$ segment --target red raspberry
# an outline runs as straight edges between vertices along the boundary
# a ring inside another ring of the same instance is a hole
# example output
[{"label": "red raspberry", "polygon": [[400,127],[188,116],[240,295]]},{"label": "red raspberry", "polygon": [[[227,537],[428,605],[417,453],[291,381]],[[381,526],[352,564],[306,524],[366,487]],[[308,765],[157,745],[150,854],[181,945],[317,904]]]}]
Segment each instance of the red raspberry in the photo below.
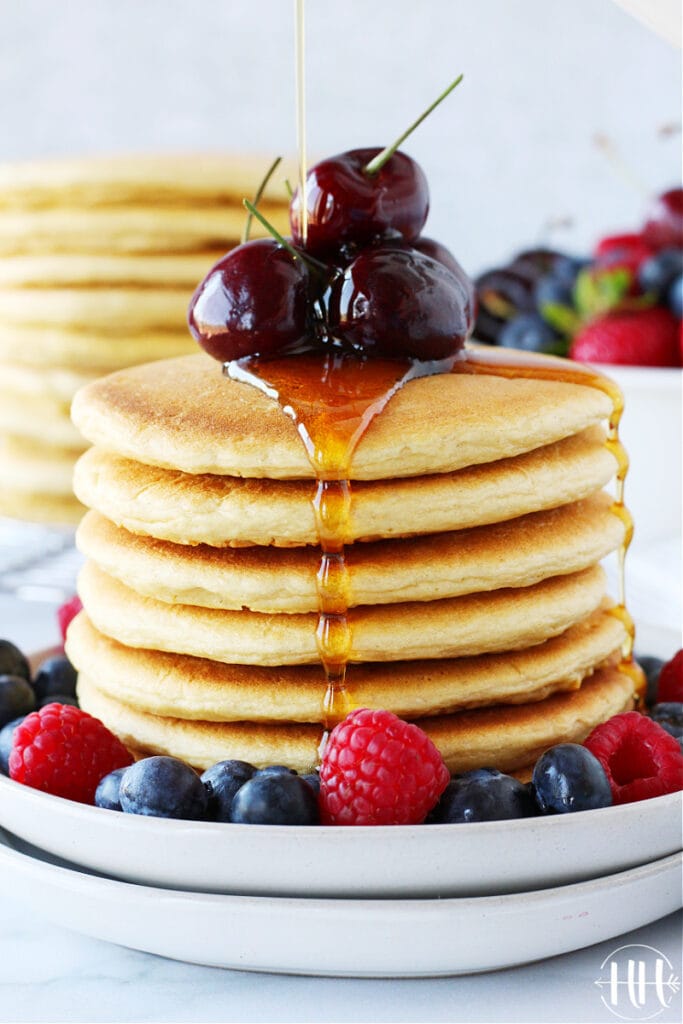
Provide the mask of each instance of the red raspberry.
[{"label": "red raspberry", "polygon": [[662,667],[659,677],[657,688],[657,702],[683,702],[683,648],[676,653],[673,658]]},{"label": "red raspberry", "polygon": [[421,823],[436,803],[451,778],[436,747],[422,730],[385,710],[360,709],[353,712],[334,728],[327,742],[320,770],[320,804],[322,825],[392,825]]},{"label": "red raspberry", "polygon": [[597,726],[583,743],[600,762],[607,775],[612,791],[614,805],[638,801],[683,789],[683,757],[678,742],[657,723],[637,712],[632,711],[620,714]]},{"label": "red raspberry", "polygon": [[570,357],[575,360],[597,363],[650,366],[679,366],[679,345],[677,321],[669,311],[660,306],[636,311],[610,313],[591,322],[578,333],[570,349]]},{"label": "red raspberry", "polygon": [[639,234],[623,234],[603,238],[596,246],[594,252],[596,263],[599,267],[612,269],[621,268],[628,270],[634,277],[641,263],[654,254],[654,249]]},{"label": "red raspberry", "polygon": [[62,638],[62,643],[65,642],[67,629],[70,623],[82,609],[82,603],[77,594],[68,601],[62,604],[57,610],[57,617]]},{"label": "red raspberry", "polygon": [[75,707],[52,703],[28,715],[24,721],[15,731],[9,761],[10,777],[16,781],[51,794],[83,803],[94,803],[95,790],[101,779],[115,769],[130,765],[133,759],[121,742],[96,718]]}]

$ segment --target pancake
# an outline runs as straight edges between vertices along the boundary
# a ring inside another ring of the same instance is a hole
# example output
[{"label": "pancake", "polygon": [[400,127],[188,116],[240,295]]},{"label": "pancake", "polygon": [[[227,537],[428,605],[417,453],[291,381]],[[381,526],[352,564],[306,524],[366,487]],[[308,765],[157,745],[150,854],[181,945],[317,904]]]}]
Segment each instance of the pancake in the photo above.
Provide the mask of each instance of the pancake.
[{"label": "pancake", "polygon": [[65,526],[76,526],[83,514],[83,506],[71,495],[55,495],[34,490],[27,492],[5,486],[0,489],[0,515],[31,522]]},{"label": "pancake", "polygon": [[79,327],[94,331],[133,331],[139,334],[147,328],[180,328],[185,324],[188,304],[192,293],[192,287],[162,287],[139,288],[129,287],[105,288],[82,288],[0,289],[0,319],[6,326],[11,324],[32,327],[55,326],[63,328]]},{"label": "pancake", "polygon": [[[92,383],[77,394],[72,409],[73,420],[88,440],[135,461],[186,472],[279,479],[311,479],[315,474],[295,425],[278,404],[257,388],[222,377],[215,361],[203,353],[124,370]],[[604,420],[612,411],[612,400],[595,388],[571,383],[453,373],[411,380],[393,398],[361,439],[350,465],[351,480],[391,479],[446,472],[515,456],[575,434]],[[0,318],[4,311],[0,297]]]},{"label": "pancake", "polygon": [[107,324],[100,332],[83,329],[62,329],[55,327],[8,326],[0,322],[0,359],[27,367],[57,366],[79,371],[88,371],[99,374],[146,361],[169,358],[195,351],[196,345],[183,322],[173,330],[148,330],[142,333],[137,328],[129,329],[128,333],[115,334]]},{"label": "pancake", "polygon": [[[191,293],[212,266],[224,254],[224,250],[186,254],[157,254],[153,255],[117,254],[20,255],[0,260],[0,288],[30,288],[40,290],[61,287],[100,286],[159,287],[184,286]],[[40,295],[33,295],[33,303],[40,303]]]},{"label": "pancake", "polygon": [[96,377],[96,373],[79,372],[78,370],[45,364],[37,368],[0,360],[0,380],[4,388],[18,395],[22,394],[33,397],[45,397],[61,403],[70,403],[76,391]]},{"label": "pancake", "polygon": [[[633,684],[630,678],[611,667],[599,671],[577,691],[554,695],[533,704],[484,708],[418,721],[434,741],[452,774],[484,766],[496,767],[503,771],[513,771],[531,765],[546,748],[561,742],[582,742],[596,724],[632,706]],[[286,764],[301,772],[310,770],[318,761],[317,751],[322,738],[322,727],[312,724],[269,724],[246,722],[225,723],[192,721],[146,714],[103,694],[86,674],[80,673],[78,684],[78,694],[82,708],[101,720],[129,746],[144,754],[168,754],[181,758],[201,771],[226,758],[241,759],[261,767],[270,764]]]},{"label": "pancake", "polygon": [[[192,476],[140,464],[93,447],[77,462],[73,488],[82,502],[131,532],[181,544],[289,546],[318,543],[313,504],[314,484],[303,481],[262,481],[211,475]],[[348,534],[344,542],[448,531],[493,523],[586,498],[613,478],[618,463],[605,446],[603,429],[595,426],[579,434],[519,456],[450,473],[381,482],[358,482],[352,487]]]},{"label": "pancake", "polygon": [[[37,210],[0,210],[0,255],[70,253],[172,253],[220,250],[226,252],[239,243],[247,215],[241,202],[232,205],[172,206],[154,205],[107,207],[53,207]],[[288,204],[261,202],[258,209],[282,233],[289,234]],[[264,237],[269,233],[254,218],[249,237]]]},{"label": "pancake", "polygon": [[[448,658],[528,647],[560,634],[601,606],[605,587],[604,573],[598,565],[581,572],[545,580],[531,587],[506,589],[431,602],[416,602],[352,609],[348,616],[352,637],[348,661],[353,662]],[[228,663],[262,665],[295,665],[319,663],[316,640],[317,614],[291,614],[269,615],[246,611],[228,611],[168,604],[137,594],[87,561],[79,577],[78,590],[89,617],[99,631],[128,646],[190,654]]]},{"label": "pancake", "polygon": [[[165,717],[211,721],[322,722],[326,687],[321,666],[263,668],[223,664],[209,659],[127,647],[104,636],[94,627],[84,612],[69,627],[66,649],[71,662],[106,695],[140,711]],[[584,678],[617,652],[626,639],[626,628],[605,602],[602,607],[554,639],[520,651],[453,659],[350,665],[345,683],[354,706],[384,707],[402,717],[421,717],[495,703],[517,704],[541,700],[555,691],[576,689]]]},{"label": "pancake", "polygon": [[[612,513],[612,497],[600,492],[582,502],[493,525],[423,537],[348,546],[345,556],[347,571],[347,607],[415,601],[428,601],[509,587],[527,587],[549,577],[577,572],[599,561],[624,541],[625,523]],[[142,595],[168,602],[222,609],[296,613],[317,611],[319,602],[317,580],[321,554],[316,547],[289,549],[188,547],[136,536],[119,528],[97,513],[89,512],[78,530],[77,547],[103,570]]]},{"label": "pancake", "polygon": [[72,484],[73,466],[79,454],[78,450],[48,445],[42,442],[28,440],[9,435],[0,435],[0,488],[30,493],[36,492],[48,495],[72,496]]},{"label": "pancake", "polygon": [[[77,157],[5,162],[0,164],[0,209],[87,206],[128,206],[142,203],[161,206],[192,203],[213,205],[218,202],[240,203],[243,196],[251,198],[272,161],[268,155],[216,153],[159,153]],[[293,164],[284,161],[270,180],[264,194],[265,198],[289,203],[284,179],[297,180]]]},{"label": "pancake", "polygon": [[49,445],[75,449],[84,448],[84,441],[70,419],[68,403],[45,396],[36,397],[14,392],[3,384],[0,388],[0,431],[18,437],[40,442],[49,439]]}]

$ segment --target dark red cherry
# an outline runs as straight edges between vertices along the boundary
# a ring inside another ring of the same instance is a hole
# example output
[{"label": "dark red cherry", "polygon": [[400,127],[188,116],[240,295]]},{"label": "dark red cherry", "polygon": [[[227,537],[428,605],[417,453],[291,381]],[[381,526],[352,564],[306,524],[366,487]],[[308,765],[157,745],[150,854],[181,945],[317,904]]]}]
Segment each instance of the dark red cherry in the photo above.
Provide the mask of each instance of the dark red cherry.
[{"label": "dark red cherry", "polygon": [[470,292],[462,280],[441,263],[413,248],[381,246],[360,253],[332,286],[329,305],[330,326],[334,335],[362,351],[390,357],[407,356],[427,360],[443,359],[455,354],[463,345],[472,328],[473,312]]},{"label": "dark red cherry", "polygon": [[197,288],[190,302],[188,320],[190,331],[201,347],[217,360],[224,362],[250,355],[267,356],[292,350],[299,346],[310,334],[309,270],[301,259],[296,259],[273,239],[260,239],[247,242],[233,249],[214,266]]},{"label": "dark red cherry", "polygon": [[442,244],[430,238],[420,236],[414,244],[414,248],[447,267],[463,284],[468,291],[470,299],[470,304],[474,309],[476,298],[474,284],[450,250]]},{"label": "dark red cherry", "polygon": [[[363,169],[382,150],[378,148],[363,148],[346,152],[322,161],[311,168],[307,176],[306,197],[308,216],[306,250],[316,255],[329,256],[341,247],[350,243],[364,245],[398,232],[409,243],[418,237],[427,217],[429,206],[429,195],[426,177],[417,163],[400,151],[395,152],[375,174],[369,176]],[[290,224],[295,245],[302,246],[303,240],[300,228],[301,198],[297,189],[290,204]]]},{"label": "dark red cherry", "polygon": [[676,188],[661,194],[654,202],[650,209],[643,232],[643,236],[647,244],[657,249],[668,248],[681,248],[683,244],[683,188]]}]

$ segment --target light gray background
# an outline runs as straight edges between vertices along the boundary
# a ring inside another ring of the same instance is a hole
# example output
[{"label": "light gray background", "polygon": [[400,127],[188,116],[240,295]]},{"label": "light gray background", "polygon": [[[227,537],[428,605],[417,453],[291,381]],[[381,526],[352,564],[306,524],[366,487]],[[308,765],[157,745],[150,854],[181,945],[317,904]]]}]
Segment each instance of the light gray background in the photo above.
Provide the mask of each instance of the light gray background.
[{"label": "light gray background", "polygon": [[[309,147],[321,156],[357,145],[384,144],[397,135],[460,70],[466,82],[410,141],[409,151],[422,162],[433,188],[429,233],[447,241],[472,273],[520,247],[546,240],[577,250],[589,245],[602,231],[636,226],[647,198],[614,169],[593,141],[596,133],[607,134],[634,176],[651,192],[672,185],[680,176],[680,136],[662,135],[660,128],[680,119],[680,53],[607,0],[308,0]],[[0,159],[102,151],[203,148],[253,149],[268,155],[295,150],[292,0],[0,0]],[[548,225],[569,219],[572,225],[548,230]]]}]

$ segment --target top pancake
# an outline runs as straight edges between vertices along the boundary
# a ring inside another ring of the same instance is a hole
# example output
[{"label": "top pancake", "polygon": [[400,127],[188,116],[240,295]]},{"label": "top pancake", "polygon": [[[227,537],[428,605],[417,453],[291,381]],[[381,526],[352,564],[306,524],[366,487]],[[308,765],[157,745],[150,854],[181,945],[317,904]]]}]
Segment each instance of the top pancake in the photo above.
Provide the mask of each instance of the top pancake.
[{"label": "top pancake", "polygon": [[[157,204],[183,202],[233,202],[253,196],[273,158],[268,156],[217,153],[133,154],[0,163],[0,208],[136,204],[142,202]],[[296,180],[293,168],[281,164],[265,191],[266,197],[288,202],[284,179]]]},{"label": "top pancake", "polygon": [[[202,353],[124,370],[90,384],[77,394],[72,407],[73,420],[87,440],[135,461],[185,472],[276,479],[311,479],[315,474],[294,424],[277,403],[255,387],[225,378],[216,362]],[[575,434],[605,419],[613,409],[610,398],[595,388],[567,382],[462,374],[442,374],[410,381],[392,399],[363,436],[350,463],[351,480],[378,480],[447,472],[518,455]]]}]

